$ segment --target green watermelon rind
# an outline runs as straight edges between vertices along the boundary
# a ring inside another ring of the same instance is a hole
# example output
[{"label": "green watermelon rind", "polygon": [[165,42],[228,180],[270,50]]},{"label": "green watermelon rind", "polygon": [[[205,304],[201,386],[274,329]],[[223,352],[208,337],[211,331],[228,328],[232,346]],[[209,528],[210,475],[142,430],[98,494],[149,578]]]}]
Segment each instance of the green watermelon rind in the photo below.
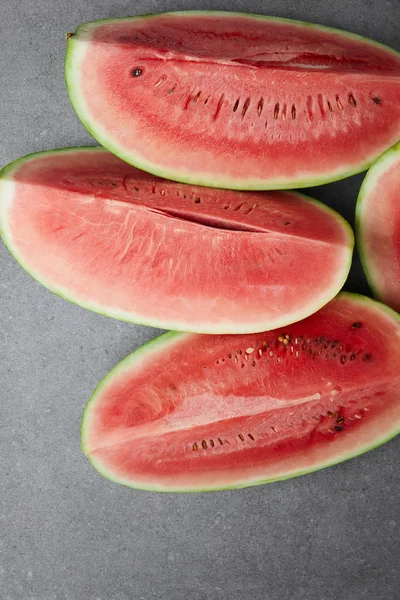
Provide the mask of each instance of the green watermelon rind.
[{"label": "green watermelon rind", "polygon": [[[193,329],[188,323],[170,322],[144,319],[140,316],[115,309],[107,309],[93,302],[83,302],[77,299],[64,288],[47,282],[46,278],[27,265],[23,258],[19,256],[17,248],[7,230],[7,203],[4,199],[3,188],[4,182],[12,181],[14,172],[27,161],[34,160],[43,156],[49,157],[53,154],[81,151],[108,152],[103,147],[80,147],[62,148],[30,154],[12,162],[0,171],[0,234],[10,253],[27,273],[46,288],[67,301],[101,315],[116,319],[120,321],[132,323],[163,329],[170,329],[195,333],[217,334],[230,333],[253,333],[285,326],[290,323],[282,317],[280,321],[273,321],[261,323],[245,330],[238,328],[206,324],[201,328],[197,327]],[[349,224],[340,214],[320,202],[301,193],[294,192],[299,196],[316,205],[321,209],[333,215],[337,221],[347,233],[348,241],[346,247],[348,251],[348,259],[343,261],[343,266],[341,271],[337,273],[335,280],[330,287],[329,293],[320,294],[317,302],[308,304],[302,310],[292,314],[290,321],[292,323],[306,317],[320,309],[336,295],[343,285],[350,271],[354,244],[354,234]]]},{"label": "green watermelon rind", "polygon": [[157,13],[132,17],[106,19],[88,22],[83,24],[72,34],[68,38],[67,51],[65,65],[65,79],[68,92],[71,102],[78,117],[89,133],[105,147],[121,159],[138,168],[163,178],[170,179],[183,183],[200,185],[210,187],[252,191],[274,189],[273,190],[312,187],[341,180],[366,170],[371,166],[377,158],[386,148],[382,147],[370,156],[368,160],[353,167],[349,167],[331,175],[311,178],[307,176],[302,178],[294,179],[251,182],[244,180],[242,182],[213,176],[205,179],[170,169],[166,170],[151,162],[138,157],[134,157],[109,140],[106,132],[101,127],[90,122],[90,118],[88,114],[83,96],[79,92],[79,85],[75,85],[75,74],[80,71],[78,65],[80,60],[79,45],[76,41],[76,36],[80,34],[84,35],[99,26],[106,24],[145,19],[166,15],[174,17],[212,15],[223,18],[226,16],[231,17],[260,19],[317,29],[349,38],[388,52],[400,59],[400,53],[383,44],[357,34],[318,24],[284,18],[236,12],[212,11],[176,11],[178,12]]},{"label": "green watermelon rind", "polygon": [[[84,410],[81,425],[81,449],[95,469],[105,478],[115,483],[121,484],[131,488],[153,492],[174,493],[192,493],[213,492],[225,490],[241,489],[286,480],[313,473],[363,455],[381,446],[400,434],[400,426],[377,440],[375,440],[372,444],[354,452],[308,469],[304,469],[269,479],[262,479],[243,481],[236,484],[225,486],[218,485],[201,488],[188,488],[147,485],[141,482],[129,481],[114,475],[110,470],[106,469],[91,455],[86,443],[86,434],[90,424],[90,417],[97,398],[114,378],[118,374],[159,348],[164,348],[185,336],[190,336],[190,333],[172,332],[167,332],[151,340],[140,347],[117,364],[100,382],[93,392]],[[340,292],[338,298],[345,297],[353,301],[367,304],[379,312],[385,313],[400,327],[400,315],[389,307],[377,301],[363,295],[347,292]]]},{"label": "green watermelon rind", "polygon": [[356,241],[358,251],[363,269],[371,289],[375,298],[382,301],[379,282],[371,262],[364,234],[363,221],[365,212],[368,211],[368,198],[371,191],[375,186],[377,181],[384,172],[393,164],[400,161],[400,141],[381,155],[368,171],[361,185],[356,204],[355,219]]}]

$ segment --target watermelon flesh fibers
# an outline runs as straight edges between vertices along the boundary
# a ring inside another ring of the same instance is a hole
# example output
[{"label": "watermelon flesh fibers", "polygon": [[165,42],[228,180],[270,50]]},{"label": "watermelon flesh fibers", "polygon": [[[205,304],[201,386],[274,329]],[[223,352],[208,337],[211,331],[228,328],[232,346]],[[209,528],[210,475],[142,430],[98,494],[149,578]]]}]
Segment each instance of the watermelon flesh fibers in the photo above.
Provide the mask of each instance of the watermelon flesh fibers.
[{"label": "watermelon flesh fibers", "polygon": [[356,217],[359,251],[368,280],[376,296],[395,310],[400,312],[400,144],[398,144],[383,155],[371,168],[366,177],[361,188],[357,204]]},{"label": "watermelon flesh fibers", "polygon": [[400,56],[397,52],[366,39],[341,31],[283,19],[221,12],[182,12],[132,18],[97,21],[83,25],[69,37],[66,65],[66,80],[71,101],[82,122],[101,144],[135,166],[163,177],[195,184],[238,189],[273,189],[311,186],[341,178],[362,170],[400,138]]},{"label": "watermelon flesh fibers", "polygon": [[5,169],[0,180],[0,223],[4,241],[19,262],[37,279],[47,287],[74,302],[108,316],[169,329],[214,333],[243,333],[274,328],[303,318],[316,311],[338,293],[346,279],[352,256],[353,236],[348,224],[336,213],[319,203],[292,192],[243,193],[177,184],[139,171],[103,149],[83,148],[47,152],[23,158]]},{"label": "watermelon flesh fibers", "polygon": [[159,491],[195,491],[247,486],[303,474],[344,460],[364,452],[382,443],[400,431],[400,320],[398,315],[386,307],[365,297],[342,293],[318,312],[304,320],[279,330],[242,336],[217,336],[168,333],[137,350],[110,372],[95,391],[85,411],[82,426],[82,443],[84,451],[100,473],[114,481],[135,487]]}]

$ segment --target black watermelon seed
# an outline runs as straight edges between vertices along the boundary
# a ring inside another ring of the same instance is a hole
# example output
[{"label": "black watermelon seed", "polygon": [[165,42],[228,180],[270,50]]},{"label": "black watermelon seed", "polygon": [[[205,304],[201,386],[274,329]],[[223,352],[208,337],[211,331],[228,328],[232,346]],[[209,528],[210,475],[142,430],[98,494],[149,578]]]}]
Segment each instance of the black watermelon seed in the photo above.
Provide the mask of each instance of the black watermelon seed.
[{"label": "black watermelon seed", "polygon": [[131,73],[132,77],[137,77],[141,75],[142,75],[143,72],[141,68],[134,68]]},{"label": "black watermelon seed", "polygon": [[343,429],[343,427],[339,425],[336,425],[335,428],[336,431],[342,431]]},{"label": "black watermelon seed", "polygon": [[355,322],[352,324],[352,328],[357,329],[361,328],[362,327],[362,323],[360,322]]}]

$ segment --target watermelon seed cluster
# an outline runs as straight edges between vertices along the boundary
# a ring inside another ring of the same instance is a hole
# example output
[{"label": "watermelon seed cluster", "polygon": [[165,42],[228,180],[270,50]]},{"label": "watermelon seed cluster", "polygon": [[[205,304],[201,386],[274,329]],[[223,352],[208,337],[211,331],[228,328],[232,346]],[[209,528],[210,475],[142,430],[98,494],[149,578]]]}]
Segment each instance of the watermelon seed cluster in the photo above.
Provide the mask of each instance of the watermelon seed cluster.
[{"label": "watermelon seed cluster", "polygon": [[[312,119],[317,115],[314,111],[314,105],[318,106],[320,115],[323,119],[326,115],[326,110],[322,94],[318,94],[316,101],[310,94],[306,99],[306,112],[309,118]],[[288,104],[284,102],[282,106],[278,100],[273,106],[272,116],[275,122],[279,119],[286,120],[288,109]],[[191,91],[187,94],[184,106],[184,110],[188,109],[191,103],[196,104],[204,91],[200,90],[194,96]],[[243,102],[239,117],[243,120],[249,110],[252,101],[252,97],[247,97]],[[260,119],[264,110],[265,102],[264,97],[261,95],[256,106],[256,113]],[[357,101],[352,91],[349,91],[347,95],[348,102],[353,108],[357,107]],[[226,96],[222,94],[218,102],[216,111],[214,115],[214,121],[218,116]],[[292,103],[289,111],[293,121],[296,120],[298,110],[295,103]],[[237,113],[242,99],[239,96],[234,102],[232,108],[232,114]],[[344,106],[338,93],[335,98],[336,105],[339,110],[343,110]],[[176,91],[178,86],[175,81],[172,86],[167,89],[166,93],[170,95]],[[326,105],[330,113],[334,112],[332,102],[326,98]],[[163,76],[155,85],[156,88],[163,84],[167,78]],[[381,99],[375,96],[371,98],[377,105],[381,104]],[[211,96],[207,96],[203,102],[206,106]],[[268,125],[268,117],[264,123],[265,130]],[[132,74],[137,71],[142,71],[139,69],[135,69]]]},{"label": "watermelon seed cluster", "polygon": [[[210,447],[214,448],[216,445],[213,439],[209,439],[209,442],[207,443],[207,440],[202,440],[201,445],[196,442],[193,443],[192,448],[193,451],[198,451],[200,446],[205,450],[209,448],[208,443],[209,443]],[[225,441],[225,444],[230,445],[230,444],[229,440],[225,438],[224,441],[219,437],[217,439],[219,443],[220,446],[223,446]],[[245,441],[245,436],[241,433],[239,433],[237,437],[244,443],[246,440]],[[248,433],[247,436],[250,440],[255,441],[255,440],[254,436],[250,433]]]},{"label": "watermelon seed cluster", "polygon": [[[311,417],[315,419],[320,423],[322,423],[327,419],[335,419],[335,424],[332,430],[329,426],[325,431],[329,433],[339,432],[338,433],[343,431],[345,427],[345,417],[340,408],[338,412],[327,411],[326,415],[315,416]],[[201,448],[205,450],[216,447],[216,443],[213,438],[208,440],[203,439],[201,443],[195,442],[192,445],[192,449],[195,453]],[[222,439],[220,436],[216,439],[221,447],[225,444],[229,445],[232,443],[226,438]],[[347,416],[348,421],[360,420],[365,415],[356,413],[353,417]],[[246,440],[245,436],[240,432],[237,436],[240,441],[244,443]],[[279,430],[273,425],[269,427],[275,434],[279,434]],[[360,413],[366,413],[371,411],[367,407],[359,409]],[[252,433],[248,433],[247,436],[251,441],[255,441],[255,437]],[[316,426],[313,430],[310,435],[315,431],[318,426]]]},{"label": "watermelon seed cluster", "polygon": [[[259,347],[251,346],[244,350],[239,349],[235,352],[227,353],[228,363],[224,357],[216,359],[216,365],[220,365],[227,364],[231,361],[236,364],[240,364],[241,368],[245,368],[246,363],[251,364],[254,368],[257,364],[256,360],[249,361],[250,356],[254,354],[255,359],[259,360],[264,356],[271,358],[276,357],[276,363],[279,364],[285,359],[292,357],[297,361],[302,353],[314,359],[321,358],[325,360],[334,360],[338,359],[341,365],[345,365],[348,361],[352,362],[360,358],[364,361],[370,362],[374,359],[371,354],[367,352],[362,348],[355,348],[349,343],[346,344],[337,339],[334,340],[328,339],[324,336],[317,337],[313,339],[302,336],[298,336],[294,338],[288,333],[279,333],[277,337],[268,344],[265,340]],[[361,322],[354,322],[351,326],[352,329],[359,329],[363,326]]]}]

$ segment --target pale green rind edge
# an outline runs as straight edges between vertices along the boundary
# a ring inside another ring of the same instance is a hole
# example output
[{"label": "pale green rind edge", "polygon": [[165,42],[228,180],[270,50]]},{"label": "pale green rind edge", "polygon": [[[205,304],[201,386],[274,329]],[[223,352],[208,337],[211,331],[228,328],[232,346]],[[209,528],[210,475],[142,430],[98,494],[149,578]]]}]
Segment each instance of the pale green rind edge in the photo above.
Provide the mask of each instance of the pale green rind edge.
[{"label": "pale green rind edge", "polygon": [[370,256],[364,236],[364,216],[368,211],[368,201],[370,192],[375,188],[376,183],[387,168],[398,161],[400,170],[400,142],[381,155],[375,163],[371,166],[364,179],[360,188],[357,200],[355,214],[355,225],[357,248],[363,269],[373,294],[377,299],[381,299],[380,286],[378,279],[373,273],[372,260]]},{"label": "pale green rind edge", "polygon": [[[145,485],[139,482],[129,481],[113,476],[111,472],[101,467],[100,463],[91,457],[85,445],[86,430],[90,424],[90,413],[98,396],[103,390],[119,373],[159,347],[164,347],[194,334],[189,334],[173,332],[168,332],[151,340],[126,357],[112,369],[100,382],[92,394],[84,410],[81,425],[81,448],[94,468],[105,478],[113,482],[135,489],[153,492],[172,493],[193,493],[212,492],[252,487],[286,480],[308,474],[336,465],[364,454],[379,447],[397,436],[400,432],[400,426],[394,429],[386,435],[358,451],[321,464],[310,469],[305,469],[266,480],[259,479],[226,486],[219,486],[200,488],[180,488]],[[368,304],[375,310],[384,313],[396,323],[400,325],[400,315],[389,307],[368,297],[358,294],[347,292],[341,292],[336,298],[345,297],[353,301]]]},{"label": "pale green rind edge", "polygon": [[46,288],[62,298],[95,313],[122,321],[164,329],[170,329],[195,333],[214,334],[240,334],[255,333],[285,326],[302,319],[317,311],[334,297],[342,287],[348,275],[351,265],[354,243],[353,231],[347,221],[338,213],[329,207],[314,199],[297,192],[293,193],[307,200],[336,218],[338,225],[342,226],[346,233],[348,241],[340,250],[349,256],[343,260],[343,269],[335,274],[335,278],[328,292],[319,296],[317,302],[313,304],[310,303],[301,310],[291,314],[289,321],[282,316],[280,320],[261,322],[250,325],[246,328],[235,326],[216,326],[211,323],[195,328],[188,323],[166,321],[148,320],[134,314],[111,309],[106,309],[94,303],[80,301],[69,295],[67,290],[47,282],[45,278],[28,266],[20,256],[12,241],[12,236],[7,235],[6,216],[6,208],[2,207],[3,202],[1,185],[4,180],[13,181],[13,173],[17,171],[19,166],[28,161],[61,153],[86,152],[108,152],[102,147],[73,147],[71,148],[63,148],[31,154],[18,159],[12,162],[0,171],[0,233],[6,246],[11,254],[27,273]]},{"label": "pale green rind edge", "polygon": [[343,170],[319,177],[280,180],[274,180],[255,182],[244,180],[233,181],[229,179],[220,178],[213,174],[208,177],[198,177],[189,173],[183,174],[179,171],[162,169],[156,164],[143,159],[138,155],[125,152],[120,146],[110,141],[106,132],[96,125],[87,113],[86,107],[83,97],[79,92],[79,85],[75,85],[75,73],[79,71],[79,62],[78,51],[74,52],[76,44],[74,38],[83,31],[93,29],[108,23],[146,19],[167,15],[175,17],[184,16],[191,16],[214,15],[222,18],[228,16],[266,20],[284,23],[290,25],[320,29],[333,34],[344,36],[388,52],[400,60],[400,53],[391,48],[373,40],[350,32],[312,23],[282,18],[236,12],[212,11],[176,11],[178,12],[157,13],[132,17],[106,19],[84,23],[68,39],[67,52],[65,66],[65,77],[68,93],[72,104],[77,115],[89,133],[118,157],[142,170],[149,172],[157,176],[185,183],[220,188],[253,191],[275,189],[273,190],[312,187],[340,180],[354,175],[367,169],[387,147],[382,147],[373,153],[368,160],[347,170]]}]

